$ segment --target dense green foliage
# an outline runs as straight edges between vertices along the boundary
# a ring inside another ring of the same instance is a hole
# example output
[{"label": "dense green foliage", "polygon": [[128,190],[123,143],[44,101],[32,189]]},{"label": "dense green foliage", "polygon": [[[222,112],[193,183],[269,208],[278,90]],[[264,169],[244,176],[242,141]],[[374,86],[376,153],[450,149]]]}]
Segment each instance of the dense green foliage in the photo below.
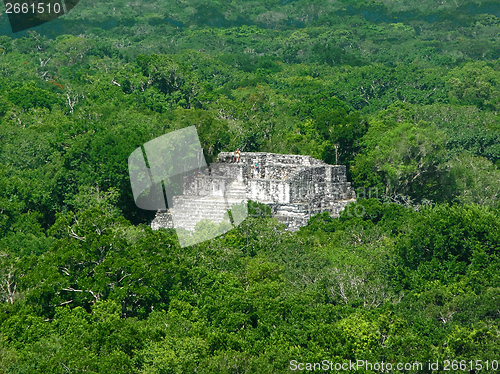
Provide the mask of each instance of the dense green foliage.
[{"label": "dense green foliage", "polygon": [[[396,363],[459,360],[500,360],[500,119],[500,8],[496,2],[464,1],[360,1],[200,1],[95,3],[84,0],[67,16],[12,38],[0,35],[0,373],[290,373],[289,360],[304,362],[364,360]],[[338,144],[338,162],[348,166],[348,178],[360,194],[357,204],[349,205],[339,218],[319,214],[297,233],[287,233],[262,204],[250,203],[250,218],[219,238],[181,249],[174,230],[153,231],[147,226],[155,213],[137,210],[131,192],[126,159],[134,149],[159,135],[195,124],[207,159],[211,162],[220,151],[235,150],[306,154],[334,164]]]}]

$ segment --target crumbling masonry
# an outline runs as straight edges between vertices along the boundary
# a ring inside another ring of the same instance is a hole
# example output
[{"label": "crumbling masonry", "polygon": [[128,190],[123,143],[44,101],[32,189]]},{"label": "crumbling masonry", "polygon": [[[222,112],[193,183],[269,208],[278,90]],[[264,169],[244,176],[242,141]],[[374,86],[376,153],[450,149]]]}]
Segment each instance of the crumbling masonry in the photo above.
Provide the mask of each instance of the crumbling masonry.
[{"label": "crumbling masonry", "polygon": [[[328,211],[332,217],[338,217],[339,212],[343,210],[348,203],[355,202],[355,194],[346,178],[346,167],[342,165],[330,165],[309,156],[288,155],[254,152],[241,153],[240,163],[232,163],[232,153],[223,152],[218,155],[217,162],[211,165],[203,174],[183,177],[183,195],[174,197],[174,208],[190,213],[175,222],[176,227],[182,227],[191,231],[200,220],[208,219],[218,223],[224,219],[225,207],[251,200],[268,205],[271,209],[272,215],[287,226],[287,230],[294,231],[307,224],[310,217],[318,213]],[[153,229],[173,227],[172,214],[168,211],[158,211],[151,225]],[[257,176],[251,167],[258,163],[259,171]]]}]

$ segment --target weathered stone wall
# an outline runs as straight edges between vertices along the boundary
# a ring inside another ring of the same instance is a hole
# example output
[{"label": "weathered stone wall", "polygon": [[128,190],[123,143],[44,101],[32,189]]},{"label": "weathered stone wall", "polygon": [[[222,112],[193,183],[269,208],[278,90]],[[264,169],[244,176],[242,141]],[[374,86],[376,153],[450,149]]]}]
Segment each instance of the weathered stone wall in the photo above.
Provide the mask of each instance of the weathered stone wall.
[{"label": "weathered stone wall", "polygon": [[[312,215],[326,211],[336,218],[347,204],[355,201],[354,194],[346,177],[346,165],[330,165],[309,156],[291,155],[283,155],[257,152],[253,153],[242,153],[239,163],[232,163],[232,153],[224,152],[219,154],[217,163],[213,164],[200,176],[189,176],[184,178],[184,194],[174,198],[176,209],[171,211],[172,215],[160,210],[151,226],[154,228],[180,226],[190,230],[194,229],[194,225],[202,219],[221,220],[225,210],[221,208],[223,204],[227,204],[229,199],[234,203],[249,200],[265,203],[271,207],[273,216],[285,224],[288,230],[294,231],[305,225]],[[259,166],[259,175],[255,178],[252,167],[256,162]]]},{"label": "weathered stone wall", "polygon": [[267,164],[263,169],[259,164],[259,177],[264,179],[283,180],[290,178],[290,176],[300,168],[300,165],[277,164]]},{"label": "weathered stone wall", "polygon": [[329,170],[328,172],[330,175],[331,181],[337,183],[337,182],[344,183],[347,181],[346,172],[346,166],[344,165],[336,165],[334,166],[329,166]]},{"label": "weathered stone wall", "polygon": [[196,177],[194,176],[184,177],[183,184],[183,195],[209,196],[218,196],[220,197],[224,196],[228,180],[227,178],[219,177],[213,177],[206,175],[208,176],[200,176]]},{"label": "weathered stone wall", "polygon": [[339,217],[339,213],[344,210],[347,204],[355,202],[355,198],[351,199],[334,201],[323,201],[319,200],[301,203],[283,204],[273,204],[272,209],[272,214],[277,220],[286,225],[288,231],[296,231],[301,227],[306,225],[308,221],[313,215],[324,212],[329,212],[332,217]]},{"label": "weathered stone wall", "polygon": [[290,202],[290,188],[289,183],[278,180],[260,179],[249,179],[247,182],[247,198],[254,201],[266,203],[280,203],[284,204]]},{"label": "weathered stone wall", "polygon": [[[284,164],[305,166],[322,165],[326,165],[323,161],[315,159],[310,156],[296,155],[289,155],[259,152],[241,152],[240,162],[243,163],[251,164],[256,161],[263,164]],[[221,152],[218,156],[217,163],[231,163],[233,154],[232,152]]]},{"label": "weathered stone wall", "polygon": [[330,184],[330,189],[329,189],[327,194],[325,195],[327,196],[329,200],[348,200],[354,198],[354,192],[350,187],[350,183],[348,182],[344,182],[346,183],[334,183]]},{"label": "weathered stone wall", "polygon": [[174,228],[174,226],[172,216],[169,211],[170,210],[159,210],[156,214],[155,219],[151,222],[151,227],[153,230],[157,230],[161,228]]},{"label": "weathered stone wall", "polygon": [[210,175],[214,177],[220,177],[232,179],[235,179],[241,182],[248,177],[251,170],[250,166],[244,163],[240,162],[241,163],[216,163],[210,165]]},{"label": "weathered stone wall", "polygon": [[268,153],[266,161],[269,163],[286,164],[305,166],[323,165],[325,164],[323,161],[315,159],[310,156],[294,155],[288,155],[276,154]]},{"label": "weathered stone wall", "polygon": [[316,196],[325,194],[327,188],[325,166],[302,168],[296,171],[290,178],[290,198],[291,202],[297,202],[310,201]]}]

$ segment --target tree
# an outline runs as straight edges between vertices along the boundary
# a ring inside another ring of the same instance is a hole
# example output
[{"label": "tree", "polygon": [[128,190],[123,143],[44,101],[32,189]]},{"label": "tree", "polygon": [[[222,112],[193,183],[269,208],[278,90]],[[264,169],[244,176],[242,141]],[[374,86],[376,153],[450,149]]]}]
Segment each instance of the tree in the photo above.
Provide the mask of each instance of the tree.
[{"label": "tree", "polygon": [[449,161],[447,165],[450,171],[451,184],[455,190],[453,192],[457,201],[463,204],[473,204],[486,205],[494,207],[498,205],[498,201],[500,198],[500,188],[497,183],[500,177],[500,171],[493,163],[482,157],[475,157],[464,153]]},{"label": "tree", "polygon": [[25,84],[18,88],[11,90],[8,97],[11,102],[25,110],[33,108],[44,108],[51,109],[56,106],[61,104],[62,100],[56,95],[45,90],[38,88],[33,84]]},{"label": "tree", "polygon": [[389,120],[378,121],[374,119],[369,125],[368,131],[361,143],[366,147],[364,152],[355,157],[352,168],[353,178],[357,186],[371,187],[365,183],[375,183],[384,185],[385,194],[389,195],[396,194],[408,195],[419,200],[425,199],[435,201],[445,199],[449,193],[446,187],[441,185],[442,177],[444,171],[440,164],[442,160],[444,134],[432,126],[422,122],[415,124],[403,121],[400,123]]},{"label": "tree", "polygon": [[13,304],[16,299],[19,295],[17,288],[19,279],[21,276],[18,266],[19,259],[12,255],[8,253],[0,253],[0,301],[9,303]]},{"label": "tree", "polygon": [[468,63],[462,67],[453,69],[448,75],[447,84],[449,91],[450,102],[453,104],[458,103],[462,105],[474,105],[482,109],[497,111],[500,109],[500,96],[499,90],[500,80],[500,76],[497,71],[488,66],[483,62],[476,62],[472,63]]},{"label": "tree", "polygon": [[[407,279],[395,278],[403,285],[411,281],[411,287],[420,288],[428,281],[438,281],[444,284],[448,284],[455,281],[466,273],[467,267],[472,265],[472,261],[477,254],[483,252],[494,258],[498,255],[499,232],[497,227],[500,223],[494,211],[487,207],[474,205],[467,206],[453,205],[440,205],[435,207],[424,209],[421,214],[411,217],[407,226],[403,227],[401,237],[396,246],[400,259],[396,261],[394,270],[401,271],[406,275]],[[403,266],[397,265],[400,260]]]},{"label": "tree", "polygon": [[155,55],[147,56],[141,55],[137,57],[137,63],[145,76],[149,78],[148,83],[153,85],[158,88],[160,92],[171,97],[173,103],[177,104],[183,107],[190,108],[194,98],[198,93],[198,88],[195,76],[191,75],[185,68],[170,57],[162,55]]}]

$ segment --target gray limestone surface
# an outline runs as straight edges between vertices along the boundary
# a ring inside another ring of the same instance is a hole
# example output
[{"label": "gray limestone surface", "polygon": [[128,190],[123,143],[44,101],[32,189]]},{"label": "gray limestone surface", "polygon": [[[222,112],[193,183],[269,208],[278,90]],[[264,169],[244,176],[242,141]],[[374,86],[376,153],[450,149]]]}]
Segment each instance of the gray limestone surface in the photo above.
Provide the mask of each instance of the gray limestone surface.
[{"label": "gray limestone surface", "polygon": [[308,156],[252,152],[242,152],[239,163],[232,163],[233,153],[223,152],[218,155],[217,162],[211,165],[203,174],[197,173],[184,177],[182,195],[173,197],[173,208],[158,211],[150,226],[154,229],[165,228],[183,228],[193,232],[197,223],[203,220],[209,220],[217,224],[227,219],[227,208],[239,204],[245,204],[249,200],[266,204],[271,207],[272,215],[285,225],[289,231],[295,231],[306,224],[311,216],[326,211],[336,218],[348,203],[355,202],[355,194],[346,178],[346,165],[329,165],[324,162]]}]

